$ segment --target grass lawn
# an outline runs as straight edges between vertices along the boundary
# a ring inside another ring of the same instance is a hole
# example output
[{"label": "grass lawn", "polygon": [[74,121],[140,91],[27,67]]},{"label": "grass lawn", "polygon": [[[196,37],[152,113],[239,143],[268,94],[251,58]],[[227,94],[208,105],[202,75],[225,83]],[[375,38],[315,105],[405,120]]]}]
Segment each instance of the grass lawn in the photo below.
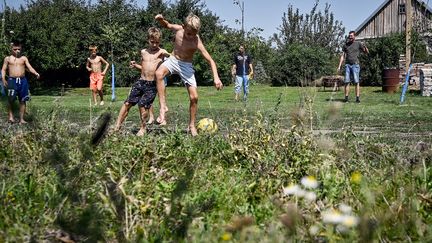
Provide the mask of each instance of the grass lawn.
[{"label": "grass lawn", "polygon": [[[297,118],[308,120],[309,128],[331,132],[348,129],[364,133],[395,135],[402,137],[420,137],[431,140],[432,122],[432,99],[428,97],[422,97],[414,93],[408,93],[404,105],[399,105],[400,93],[390,94],[382,92],[380,87],[361,87],[361,104],[354,103],[354,90],[351,86],[351,95],[349,103],[343,103],[343,91],[333,92],[317,88],[283,87],[274,87],[255,85],[250,87],[250,94],[247,102],[235,102],[233,98],[233,87],[229,86],[218,92],[212,87],[199,87],[199,109],[197,118],[210,117],[217,121],[219,128],[223,131],[229,129],[229,118],[236,116],[247,117],[255,116],[258,111],[264,116],[276,116],[283,122],[283,126],[287,128],[291,127]],[[90,107],[90,90],[84,89],[70,89],[62,94],[56,90],[43,93],[50,93],[50,95],[36,95],[32,95],[32,100],[29,104],[29,110],[50,111],[56,108],[60,108],[60,117],[69,121],[85,125],[102,113],[108,111],[113,115],[113,123],[130,88],[116,88],[116,102],[106,102],[105,106]],[[167,99],[170,110],[169,115],[169,127],[186,128],[188,120],[188,108],[189,104],[186,90],[182,87],[167,87]],[[127,120],[129,125],[137,127],[139,123],[138,108],[132,108]],[[111,101],[111,93],[106,91],[105,100]],[[5,107],[0,111],[2,120],[5,120]],[[158,113],[158,99],[155,100],[156,113]],[[312,117],[312,126],[310,126],[310,117]]]}]

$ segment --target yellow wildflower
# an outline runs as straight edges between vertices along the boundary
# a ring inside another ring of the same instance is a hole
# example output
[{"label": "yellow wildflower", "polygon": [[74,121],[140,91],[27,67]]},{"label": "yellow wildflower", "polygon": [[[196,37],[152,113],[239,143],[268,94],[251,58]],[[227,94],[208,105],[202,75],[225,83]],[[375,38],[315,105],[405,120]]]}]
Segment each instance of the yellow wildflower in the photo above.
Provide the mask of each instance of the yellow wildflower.
[{"label": "yellow wildflower", "polygon": [[221,238],[223,241],[227,241],[231,240],[232,236],[230,233],[225,232],[222,236]]},{"label": "yellow wildflower", "polygon": [[356,171],[351,174],[351,179],[350,177],[351,182],[356,184],[360,184],[360,183],[362,179],[362,174],[360,172]]}]

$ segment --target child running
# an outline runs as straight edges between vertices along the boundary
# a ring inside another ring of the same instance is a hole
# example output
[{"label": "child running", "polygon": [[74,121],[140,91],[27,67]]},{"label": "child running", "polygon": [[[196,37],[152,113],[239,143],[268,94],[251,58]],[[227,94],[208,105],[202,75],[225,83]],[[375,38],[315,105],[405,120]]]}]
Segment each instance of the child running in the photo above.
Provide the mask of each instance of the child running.
[{"label": "child running", "polygon": [[160,13],[154,18],[164,27],[175,31],[174,48],[171,56],[157,69],[156,74],[157,89],[159,97],[160,107],[160,113],[158,121],[161,125],[166,125],[165,115],[167,108],[165,96],[164,78],[168,73],[175,74],[179,74],[188,91],[190,102],[190,116],[188,129],[192,136],[197,136],[197,131],[195,125],[196,115],[198,107],[198,99],[197,84],[195,79],[193,66],[192,63],[194,53],[199,50],[208,63],[210,64],[214,79],[214,84],[217,90],[223,89],[223,85],[218,75],[216,64],[204,46],[198,34],[201,26],[200,18],[193,14],[189,14],[185,20],[184,25],[173,24],[169,23]]},{"label": "child running", "polygon": [[[91,72],[90,75],[90,88],[92,91],[92,95],[94,102],[95,105],[97,105],[97,94],[99,94],[100,98],[100,106],[104,105],[103,96],[103,80],[109,66],[109,63],[102,57],[97,55],[97,46],[90,46],[89,49],[90,53],[90,57],[88,58],[87,59],[86,67],[89,72]],[[105,66],[104,70],[102,72],[102,64],[106,65]]]},{"label": "child running", "polygon": [[148,48],[141,50],[141,64],[137,64],[135,61],[131,61],[130,66],[132,68],[136,68],[141,70],[141,76],[139,80],[134,83],[128,97],[121,108],[115,127],[115,131],[118,131],[128,114],[131,107],[138,104],[140,112],[141,124],[140,130],[138,131],[137,136],[143,136],[146,132],[146,122],[147,116],[157,93],[155,78],[155,72],[157,68],[162,62],[164,56],[170,56],[166,50],[159,47],[162,33],[158,28],[152,27],[148,29]]},{"label": "child running", "polygon": [[[26,68],[38,78],[40,77],[39,73],[31,66],[29,62],[27,57],[21,55],[21,51],[22,47],[20,43],[13,43],[11,47],[12,51],[11,55],[4,58],[4,60],[1,72],[3,84],[7,90],[7,94],[9,98],[8,107],[8,114],[10,123],[15,123],[14,115],[12,109],[12,105],[18,95],[19,102],[19,109],[20,119],[19,123],[22,124],[28,123],[24,120],[24,116],[26,109],[26,102],[30,100],[29,86],[27,80],[25,76]],[[6,80],[6,69],[8,72],[8,77]]]}]

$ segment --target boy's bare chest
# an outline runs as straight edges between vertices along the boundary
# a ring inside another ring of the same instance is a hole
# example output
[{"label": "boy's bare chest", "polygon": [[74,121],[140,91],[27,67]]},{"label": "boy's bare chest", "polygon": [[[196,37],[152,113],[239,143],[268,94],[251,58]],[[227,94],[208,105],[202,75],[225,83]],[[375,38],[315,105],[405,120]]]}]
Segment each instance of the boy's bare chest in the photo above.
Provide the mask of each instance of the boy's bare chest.
[{"label": "boy's bare chest", "polygon": [[13,56],[10,56],[8,60],[9,65],[14,66],[21,66],[25,65],[25,61],[24,58],[20,57],[21,58],[17,58]]},{"label": "boy's bare chest", "polygon": [[176,43],[176,48],[187,51],[190,50],[196,50],[197,48],[198,41],[194,39],[192,39],[192,40],[181,37],[180,38],[176,38],[175,45]]},{"label": "boy's bare chest", "polygon": [[142,61],[146,63],[160,62],[162,59],[160,58],[158,53],[151,53],[147,52],[142,55]]},{"label": "boy's bare chest", "polygon": [[93,65],[94,64],[99,64],[101,61],[99,57],[95,57],[97,58],[89,58],[89,62]]}]

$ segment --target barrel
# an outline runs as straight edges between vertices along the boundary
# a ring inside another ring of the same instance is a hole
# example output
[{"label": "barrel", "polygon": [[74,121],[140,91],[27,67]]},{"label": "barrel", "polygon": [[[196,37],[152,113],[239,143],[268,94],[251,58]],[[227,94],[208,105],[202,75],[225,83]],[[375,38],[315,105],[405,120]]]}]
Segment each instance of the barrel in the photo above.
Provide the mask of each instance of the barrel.
[{"label": "barrel", "polygon": [[392,93],[397,92],[399,88],[400,84],[400,80],[399,76],[400,70],[397,68],[389,68],[383,70],[382,90],[383,92]]}]

